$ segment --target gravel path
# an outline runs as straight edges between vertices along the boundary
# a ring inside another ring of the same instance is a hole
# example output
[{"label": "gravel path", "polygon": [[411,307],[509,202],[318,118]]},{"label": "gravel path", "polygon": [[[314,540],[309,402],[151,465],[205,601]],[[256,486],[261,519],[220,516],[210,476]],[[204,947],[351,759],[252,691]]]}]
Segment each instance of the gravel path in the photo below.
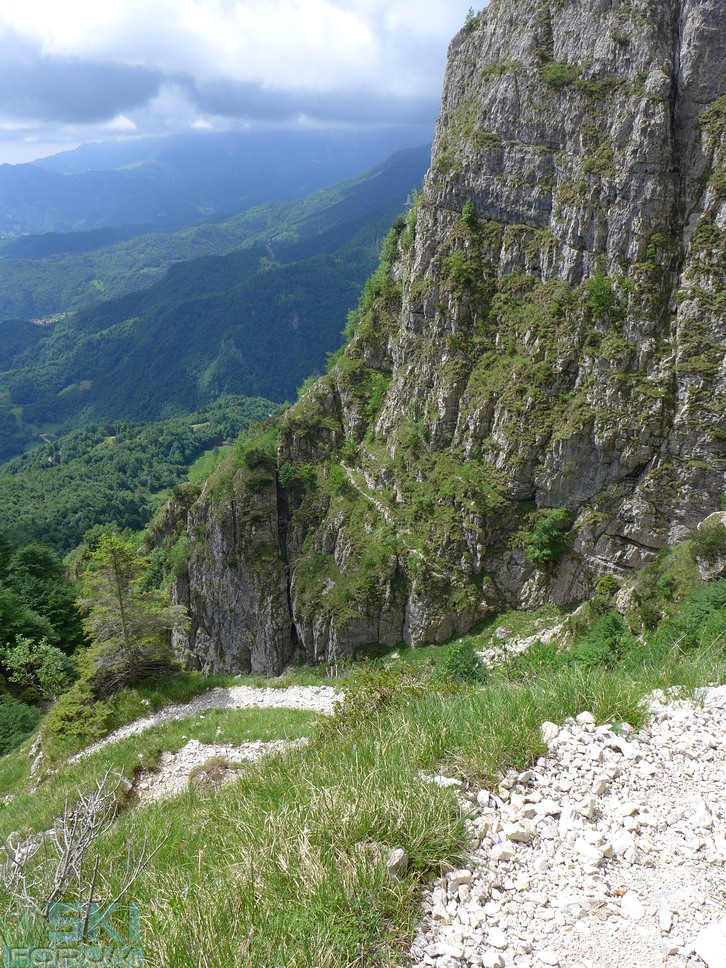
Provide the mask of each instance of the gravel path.
[{"label": "gravel path", "polygon": [[[281,740],[271,741],[253,741],[234,746],[219,744],[204,744],[196,740],[190,740],[180,751],[163,753],[154,769],[142,773],[135,782],[134,789],[142,803],[163,799],[183,792],[188,789],[192,772],[196,768],[203,768],[216,758],[230,765],[258,761],[265,756],[301,747],[307,743],[306,738],[292,741]],[[200,780],[202,785],[220,786],[236,778],[235,767],[223,767],[210,768]]]},{"label": "gravel path", "polygon": [[702,702],[653,700],[654,718],[638,735],[597,725],[587,712],[562,727],[545,723],[542,731],[550,750],[531,771],[506,776],[496,791],[481,791],[473,803],[461,794],[475,848],[468,867],[436,882],[427,898],[424,922],[411,952],[413,966],[443,968],[535,968],[659,968],[663,965],[726,967],[726,686],[704,692]]},{"label": "gravel path", "polygon": [[202,694],[187,703],[164,707],[156,713],[120,728],[75,755],[69,762],[74,762],[96,751],[125,738],[138,735],[148,729],[165,722],[190,718],[214,709],[253,708],[283,708],[305,710],[327,715],[332,713],[341,695],[331,686],[294,686],[283,689],[269,688],[256,688],[248,686],[234,686],[226,688],[219,687]]}]

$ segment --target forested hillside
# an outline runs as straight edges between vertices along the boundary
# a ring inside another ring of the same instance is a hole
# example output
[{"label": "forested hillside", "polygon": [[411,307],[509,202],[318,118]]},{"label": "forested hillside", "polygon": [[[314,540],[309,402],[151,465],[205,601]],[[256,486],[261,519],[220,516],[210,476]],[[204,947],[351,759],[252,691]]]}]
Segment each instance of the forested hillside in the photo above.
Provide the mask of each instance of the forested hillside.
[{"label": "forested hillside", "polygon": [[238,229],[259,242],[222,257],[210,257],[172,266],[162,280],[144,292],[109,301],[42,327],[4,323],[13,333],[13,345],[0,354],[0,394],[5,390],[4,420],[8,430],[6,456],[30,434],[101,420],[154,419],[187,413],[227,393],[264,396],[279,402],[294,396],[297,388],[309,375],[322,369],[327,353],[338,348],[347,312],[357,303],[359,291],[377,261],[380,242],[393,218],[405,208],[407,196],[420,181],[428,161],[427,148],[402,153],[362,178],[288,208],[286,214],[273,205],[249,214]]},{"label": "forested hillside", "polygon": [[268,417],[276,405],[262,398],[225,397],[191,416],[150,423],[115,422],[111,424],[87,426],[0,466],[0,532],[15,544],[40,540],[65,553],[79,545],[87,531],[96,526],[112,525],[137,531],[143,528],[174,486],[188,479],[191,465],[199,459],[199,474],[208,474],[225,451],[224,442],[234,439],[251,424]]},{"label": "forested hillside", "polygon": [[98,302],[148,288],[163,277],[173,263],[226,254],[251,242],[289,242],[309,238],[355,214],[375,213],[375,206],[388,204],[386,196],[398,177],[402,196],[419,183],[428,164],[430,146],[404,151],[369,172],[296,201],[271,201],[226,218],[215,217],[180,228],[169,227],[143,231],[139,227],[107,228],[90,231],[25,236],[0,243],[0,318],[17,316],[31,318],[84,308]]}]

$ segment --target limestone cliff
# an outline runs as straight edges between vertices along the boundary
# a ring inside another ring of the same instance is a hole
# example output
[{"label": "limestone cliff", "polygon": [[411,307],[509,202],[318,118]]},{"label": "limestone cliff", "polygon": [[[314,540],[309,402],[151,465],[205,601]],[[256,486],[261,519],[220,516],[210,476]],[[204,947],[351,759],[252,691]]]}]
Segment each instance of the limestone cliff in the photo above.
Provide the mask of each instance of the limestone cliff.
[{"label": "limestone cliff", "polygon": [[186,517],[196,547],[176,586],[176,598],[189,606],[193,623],[186,647],[204,667],[275,672],[299,645],[312,662],[350,652],[369,642],[440,642],[508,603],[565,602],[589,595],[599,575],[624,572],[650,559],[663,544],[684,538],[718,504],[724,485],[726,142],[726,14],[722,0],[495,0],[453,40],[430,170],[412,211],[395,226],[384,250],[382,266],[366,288],[346,349],[327,375],[306,390],[280,423],[242,446],[235,465],[211,482]]}]

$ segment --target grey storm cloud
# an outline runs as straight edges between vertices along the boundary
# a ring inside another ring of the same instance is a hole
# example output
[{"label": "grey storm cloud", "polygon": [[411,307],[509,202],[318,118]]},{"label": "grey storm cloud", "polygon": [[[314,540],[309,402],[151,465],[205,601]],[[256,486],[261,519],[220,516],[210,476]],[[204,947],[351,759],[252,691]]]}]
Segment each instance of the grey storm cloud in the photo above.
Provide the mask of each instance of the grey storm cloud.
[{"label": "grey storm cloud", "polygon": [[256,84],[225,81],[201,83],[187,77],[181,81],[191,101],[202,111],[229,118],[283,122],[303,115],[320,122],[389,123],[429,124],[435,120],[439,104],[438,99],[423,97],[411,99],[370,92],[310,92],[303,90],[274,90]]},{"label": "grey storm cloud", "polygon": [[163,77],[153,70],[132,66],[96,62],[79,58],[64,58],[44,56],[25,41],[11,35],[0,39],[0,111],[9,117],[66,123],[91,123],[105,121],[119,113],[145,104],[159,92]]}]

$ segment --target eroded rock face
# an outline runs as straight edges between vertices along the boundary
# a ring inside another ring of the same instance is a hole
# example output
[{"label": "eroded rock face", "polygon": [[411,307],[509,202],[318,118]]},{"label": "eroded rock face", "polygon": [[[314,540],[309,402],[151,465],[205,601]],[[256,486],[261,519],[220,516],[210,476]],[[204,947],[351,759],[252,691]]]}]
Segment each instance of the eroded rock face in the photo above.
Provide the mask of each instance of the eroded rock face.
[{"label": "eroded rock face", "polygon": [[[357,330],[340,362],[287,413],[282,422],[276,482],[252,496],[242,487],[204,496],[189,519],[207,526],[176,592],[194,616],[189,648],[206,668],[275,669],[298,643],[312,661],[338,657],[370,642],[437,642],[463,631],[505,603],[563,602],[588,595],[599,575],[643,565],[666,543],[682,540],[717,505],[724,486],[724,231],[726,224],[726,68],[723,48],[726,14],[721,0],[636,0],[626,5],[603,0],[496,0],[452,42],[432,161],[422,194],[386,250],[385,264],[363,299]],[[529,537],[546,510],[567,510],[564,548],[533,561]],[[267,524],[250,528],[235,512],[256,502]]]},{"label": "eroded rock face", "polygon": [[173,586],[173,600],[187,606],[191,619],[190,629],[177,634],[176,650],[186,657],[189,665],[207,672],[277,674],[294,653],[295,642],[288,596],[289,577],[279,533],[279,513],[274,472],[268,481],[255,480],[253,485],[240,468],[220,488],[219,494],[212,485],[191,510],[186,521],[186,533],[196,537],[193,555]]}]

